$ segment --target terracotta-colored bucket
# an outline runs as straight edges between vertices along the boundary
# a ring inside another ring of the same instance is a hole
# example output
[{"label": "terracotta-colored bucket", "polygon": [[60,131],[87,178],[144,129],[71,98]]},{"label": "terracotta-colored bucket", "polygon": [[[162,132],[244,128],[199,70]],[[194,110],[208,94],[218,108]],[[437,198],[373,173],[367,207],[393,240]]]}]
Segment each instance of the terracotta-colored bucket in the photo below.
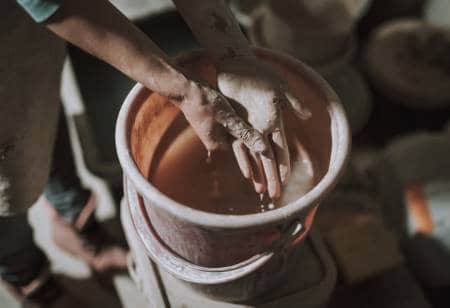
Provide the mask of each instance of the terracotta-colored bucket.
[{"label": "terracotta-colored bucket", "polygon": [[[173,134],[173,125],[188,125],[179,110],[165,98],[146,89],[141,85],[136,85],[128,96],[120,111],[116,128],[116,143],[119,159],[124,172],[126,197],[134,225],[149,256],[160,266],[178,278],[193,284],[206,286],[203,290],[213,296],[236,300],[243,300],[254,296],[282,278],[280,256],[285,255],[304,238],[312,223],[317,206],[335,185],[344,167],[350,146],[349,129],[344,112],[336,95],[323,79],[303,64],[291,57],[264,49],[255,49],[257,56],[284,76],[292,89],[312,112],[312,118],[306,121],[298,120],[290,114],[284,113],[288,132],[294,132],[311,159],[315,184],[313,188],[299,199],[283,207],[262,213],[243,215],[222,215],[197,210],[174,201],[162,193],[146,179],[149,171],[167,142],[167,134]],[[195,51],[177,58],[180,65],[214,84],[216,79],[215,68],[205,52]],[[255,279],[245,282],[246,292],[227,292],[217,287],[212,295],[210,285],[230,284],[265,267],[271,272],[274,279],[266,283]]]}]

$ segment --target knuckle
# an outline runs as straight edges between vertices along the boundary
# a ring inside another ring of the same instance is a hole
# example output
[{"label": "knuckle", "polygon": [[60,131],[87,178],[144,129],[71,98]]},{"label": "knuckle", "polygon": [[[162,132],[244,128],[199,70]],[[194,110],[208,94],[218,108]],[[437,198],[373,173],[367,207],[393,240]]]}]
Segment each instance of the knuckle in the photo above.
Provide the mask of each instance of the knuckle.
[{"label": "knuckle", "polygon": [[252,138],[252,133],[250,129],[246,128],[242,129],[241,129],[238,134],[239,135],[239,139],[243,140],[245,143],[250,141]]},{"label": "knuckle", "polygon": [[249,149],[253,151],[254,152],[264,154],[268,152],[268,147],[264,141],[263,140],[261,136],[253,136],[253,138],[248,139],[245,143]]}]

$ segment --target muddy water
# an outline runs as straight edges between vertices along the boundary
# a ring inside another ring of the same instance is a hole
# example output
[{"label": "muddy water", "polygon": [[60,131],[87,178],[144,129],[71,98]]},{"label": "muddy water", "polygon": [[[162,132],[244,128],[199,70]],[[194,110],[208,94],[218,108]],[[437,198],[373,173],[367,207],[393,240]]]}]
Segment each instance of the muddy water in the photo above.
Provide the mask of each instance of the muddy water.
[{"label": "muddy water", "polygon": [[299,145],[293,153],[295,159],[292,169],[292,174],[288,185],[283,189],[283,193],[280,199],[274,202],[267,197],[256,193],[251,183],[242,176],[232,151],[214,154],[208,160],[208,153],[192,129],[188,128],[182,131],[170,144],[161,156],[157,165],[149,175],[149,180],[162,192],[178,202],[193,208],[204,211],[223,214],[241,215],[268,211],[287,204],[299,198],[313,187],[313,171],[307,154]]}]

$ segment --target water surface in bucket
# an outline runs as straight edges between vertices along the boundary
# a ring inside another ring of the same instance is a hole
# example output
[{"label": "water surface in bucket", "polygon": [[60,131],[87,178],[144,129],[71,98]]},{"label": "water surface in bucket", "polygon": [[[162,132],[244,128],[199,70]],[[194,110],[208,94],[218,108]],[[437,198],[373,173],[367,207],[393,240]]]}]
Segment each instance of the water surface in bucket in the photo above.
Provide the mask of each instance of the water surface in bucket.
[{"label": "water surface in bucket", "polygon": [[251,182],[245,179],[242,175],[232,152],[214,153],[208,160],[208,153],[195,133],[191,128],[187,128],[173,140],[160,159],[158,164],[149,176],[149,180],[163,193],[180,203],[199,210],[216,213],[239,215],[263,212],[285,205],[301,197],[313,186],[313,170],[307,154],[301,149],[293,153],[297,158],[293,164],[293,171],[288,185],[283,188],[283,193],[280,199],[274,202],[267,197],[256,193]]}]

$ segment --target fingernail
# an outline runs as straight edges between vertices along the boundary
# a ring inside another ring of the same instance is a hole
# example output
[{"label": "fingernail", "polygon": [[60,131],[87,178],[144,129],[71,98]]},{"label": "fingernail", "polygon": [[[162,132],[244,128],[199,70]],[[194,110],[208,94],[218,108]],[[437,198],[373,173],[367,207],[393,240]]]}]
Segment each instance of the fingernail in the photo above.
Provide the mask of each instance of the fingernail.
[{"label": "fingernail", "polygon": [[280,189],[281,191],[278,181],[272,181],[274,180],[270,181],[269,181],[268,185],[268,189],[269,197],[273,199],[275,199],[279,198],[280,194]]},{"label": "fingernail", "polygon": [[249,169],[245,167],[240,165],[238,161],[238,164],[240,168],[240,170],[242,174],[245,179],[250,180],[252,178],[251,173]]},{"label": "fingernail", "polygon": [[280,196],[280,190],[275,188],[271,188],[273,189],[269,189],[269,195],[271,199],[278,199]]},{"label": "fingernail", "polygon": [[254,182],[254,188],[257,193],[261,194],[266,192],[266,186],[261,183]]},{"label": "fingernail", "polygon": [[281,182],[284,185],[286,185],[288,181],[290,174],[290,168],[284,165],[280,165],[279,170]]}]

